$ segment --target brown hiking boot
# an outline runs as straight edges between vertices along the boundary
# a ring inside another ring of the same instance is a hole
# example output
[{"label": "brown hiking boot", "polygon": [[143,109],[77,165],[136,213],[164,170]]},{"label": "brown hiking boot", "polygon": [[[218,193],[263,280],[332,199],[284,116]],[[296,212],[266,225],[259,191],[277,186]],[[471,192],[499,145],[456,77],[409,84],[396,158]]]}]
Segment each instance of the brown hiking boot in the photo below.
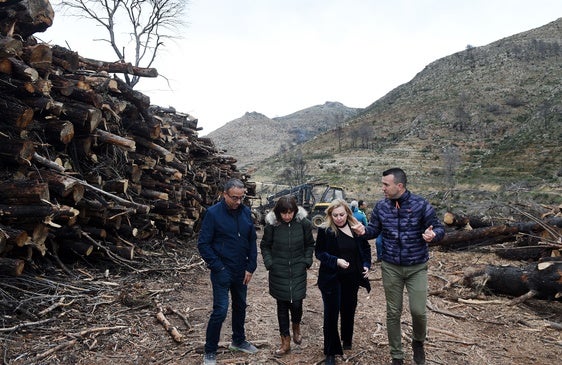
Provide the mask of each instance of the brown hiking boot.
[{"label": "brown hiking boot", "polygon": [[299,346],[302,342],[302,338],[300,330],[300,323],[294,323],[292,324],[293,336],[293,340],[295,344],[299,344]]},{"label": "brown hiking boot", "polygon": [[291,337],[289,336],[281,336],[281,344],[280,348],[275,351],[275,356],[282,356],[290,352],[290,345]]}]

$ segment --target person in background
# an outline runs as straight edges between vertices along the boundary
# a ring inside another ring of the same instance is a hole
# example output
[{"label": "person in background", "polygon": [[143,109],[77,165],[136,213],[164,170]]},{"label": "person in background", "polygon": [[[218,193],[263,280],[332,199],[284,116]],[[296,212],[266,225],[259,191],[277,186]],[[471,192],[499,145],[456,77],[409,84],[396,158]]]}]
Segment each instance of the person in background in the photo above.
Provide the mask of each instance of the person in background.
[{"label": "person in background", "polygon": [[[318,277],[318,286],[321,292],[324,306],[324,315],[323,324],[325,365],[335,365],[335,355],[343,355],[343,350],[348,350],[352,348],[355,312],[357,307],[359,286],[363,286],[370,292],[370,284],[367,277],[371,266],[371,249],[367,240],[354,234],[350,226],[361,225],[353,215],[347,203],[341,199],[334,199],[326,210],[326,220],[318,229],[315,250],[315,256],[320,262]],[[340,319],[341,337],[338,328],[338,319]]]},{"label": "person in background", "polygon": [[[358,213],[354,212],[354,216],[362,223],[366,226],[368,223],[366,216],[366,211],[367,207],[366,203],[362,200],[358,200]],[[375,240],[376,254],[377,257],[376,262],[381,262],[382,244],[382,238],[379,234]],[[364,217],[364,220],[360,219],[360,217]]]},{"label": "person in background", "polygon": [[247,287],[257,266],[257,236],[250,209],[242,203],[245,197],[245,187],[242,181],[234,178],[226,182],[223,191],[223,196],[219,202],[208,208],[204,217],[198,239],[198,249],[210,272],[213,294],[213,309],[207,325],[205,346],[204,365],[215,365],[218,346],[222,325],[227,315],[229,303],[229,291],[232,301],[232,341],[228,349],[252,354],[258,351],[256,347],[246,340],[245,327]]},{"label": "person in background", "polygon": [[425,365],[425,357],[424,344],[427,332],[427,320],[426,307],[428,291],[428,281],[427,276],[429,253],[428,243],[440,241],[445,236],[444,226],[438,219],[433,207],[427,200],[410,192],[407,188],[407,176],[401,168],[391,168],[382,173],[382,189],[386,198],[376,203],[367,226],[359,225],[353,226],[354,232],[369,240],[382,234],[382,258],[381,271],[386,300],[387,328],[392,365],[404,365],[404,353],[402,347],[401,320],[404,286],[407,289],[413,330],[412,337],[413,358],[416,365]]},{"label": "person in background", "polygon": [[360,212],[362,212],[366,217],[367,215],[367,205],[365,201],[361,200],[359,200],[358,203],[358,208]]},{"label": "person in background", "polygon": [[359,209],[359,205],[358,201],[354,200],[350,203],[350,208],[352,212],[354,217],[361,223],[366,226],[368,222],[367,223],[367,218],[364,212]]},{"label": "person in background", "polygon": [[311,267],[313,261],[312,257],[315,243],[312,231],[312,223],[306,218],[309,213],[302,207],[298,207],[295,197],[289,195],[279,198],[274,207],[265,217],[266,224],[260,246],[264,264],[269,274],[269,293],[277,302],[277,314],[281,339],[281,347],[275,351],[275,355],[281,356],[291,351],[291,339],[289,325],[292,321],[293,340],[295,344],[301,344],[302,338],[300,325],[303,313],[303,300],[306,296],[307,282],[307,269]]}]

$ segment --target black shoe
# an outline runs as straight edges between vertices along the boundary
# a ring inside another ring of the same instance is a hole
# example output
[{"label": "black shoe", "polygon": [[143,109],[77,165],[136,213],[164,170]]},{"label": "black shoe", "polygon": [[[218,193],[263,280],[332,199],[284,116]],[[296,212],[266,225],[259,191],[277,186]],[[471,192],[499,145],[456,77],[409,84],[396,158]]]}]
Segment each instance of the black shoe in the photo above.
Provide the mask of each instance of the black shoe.
[{"label": "black shoe", "polygon": [[335,356],[333,355],[327,355],[325,359],[324,365],[334,365],[336,364],[335,360]]},{"label": "black shoe", "polygon": [[404,363],[403,359],[397,359],[393,358],[392,361],[391,365],[404,365]]},{"label": "black shoe", "polygon": [[413,341],[412,343],[413,355],[414,363],[417,365],[425,365],[425,360],[424,343],[421,341]]}]

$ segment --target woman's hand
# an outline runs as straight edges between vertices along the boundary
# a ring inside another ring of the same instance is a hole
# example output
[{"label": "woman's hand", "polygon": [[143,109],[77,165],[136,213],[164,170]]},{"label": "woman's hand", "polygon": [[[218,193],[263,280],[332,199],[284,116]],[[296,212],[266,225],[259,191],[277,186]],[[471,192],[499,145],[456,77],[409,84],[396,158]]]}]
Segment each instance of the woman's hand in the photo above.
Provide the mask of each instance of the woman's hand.
[{"label": "woman's hand", "polygon": [[368,267],[363,267],[363,271],[362,274],[364,278],[367,278],[368,277],[369,269]]},{"label": "woman's hand", "polygon": [[337,266],[341,268],[345,269],[349,267],[349,262],[346,261],[346,260],[339,258],[337,260]]}]

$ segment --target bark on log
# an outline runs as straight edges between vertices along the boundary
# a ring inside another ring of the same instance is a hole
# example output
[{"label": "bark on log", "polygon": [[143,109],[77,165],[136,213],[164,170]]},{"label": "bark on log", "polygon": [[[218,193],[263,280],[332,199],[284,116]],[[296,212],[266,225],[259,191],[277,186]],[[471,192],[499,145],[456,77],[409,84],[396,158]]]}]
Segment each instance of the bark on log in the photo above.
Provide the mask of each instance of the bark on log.
[{"label": "bark on log", "polygon": [[525,261],[529,260],[536,261],[544,257],[549,257],[553,251],[554,247],[550,247],[546,245],[536,245],[534,246],[513,247],[507,248],[499,248],[494,250],[495,254],[500,257],[505,259],[514,260],[520,260]]},{"label": "bark on log", "polygon": [[32,164],[30,162],[33,157],[35,153],[34,145],[31,141],[27,140],[15,140],[0,138],[0,160],[7,162],[18,162],[16,163],[30,166]]},{"label": "bark on log", "polygon": [[49,201],[50,199],[48,184],[39,182],[33,178],[32,180],[8,181],[0,182],[0,201],[5,204],[13,205],[17,204],[21,205],[40,204],[44,201]]},{"label": "bark on log", "polygon": [[127,138],[122,137],[106,131],[99,129],[95,129],[95,135],[98,139],[101,142],[110,144],[115,145],[124,149],[128,151],[135,151],[136,147],[135,141]]},{"label": "bark on log", "polygon": [[0,115],[2,115],[2,123],[8,126],[12,126],[21,129],[25,129],[30,124],[33,119],[33,109],[19,101],[19,100],[7,95],[0,95]]},{"label": "bark on log", "polygon": [[54,12],[48,0],[28,0],[14,4],[10,4],[2,8],[2,13],[0,17],[0,29],[3,34],[17,34],[25,39],[37,32],[42,32],[52,25],[54,17]]},{"label": "bark on log", "polygon": [[[471,267],[465,270],[464,277],[464,285],[472,287],[484,286],[496,294],[503,294],[522,298],[534,297],[551,300],[562,296],[562,260],[560,261],[549,261],[536,263],[521,267],[484,265],[477,267]],[[478,281],[479,276],[482,280]]]},{"label": "bark on log", "polygon": [[0,36],[0,59],[2,59],[16,56],[20,56],[23,50],[23,44],[20,39],[16,39],[10,36],[5,36],[6,32],[2,32]]},{"label": "bark on log", "polygon": [[73,193],[73,189],[75,185],[79,184],[77,180],[69,176],[48,170],[40,170],[30,174],[29,177],[35,179],[42,181],[47,181],[50,191],[61,197],[67,197]]},{"label": "bark on log", "polygon": [[475,242],[480,242],[486,239],[503,236],[510,237],[518,233],[535,233],[543,231],[545,229],[545,225],[550,226],[562,227],[562,217],[553,217],[540,222],[524,222],[505,225],[486,227],[470,230],[464,230],[448,232],[445,236],[444,239],[436,243],[430,243],[429,246],[440,246],[442,247],[451,246],[455,244],[467,246]]},{"label": "bark on log", "polygon": [[20,259],[15,259],[3,257],[0,257],[0,274],[12,276],[20,276],[23,272],[25,266],[25,262]]},{"label": "bark on log", "polygon": [[52,50],[50,46],[42,43],[31,46],[24,47],[22,55],[23,60],[28,64],[34,68],[42,72],[47,72],[50,68],[52,64]]},{"label": "bark on log", "polygon": [[72,123],[68,121],[62,120],[51,120],[46,123],[45,128],[45,135],[49,143],[54,144],[61,144],[66,145],[71,142],[74,137],[74,127]]},{"label": "bark on log", "polygon": [[11,57],[6,60],[9,62],[9,70],[7,69],[8,65],[6,64],[3,66],[7,68],[2,72],[11,74],[15,77],[25,81],[29,81],[36,82],[39,78],[39,74],[36,69],[35,69],[24,62],[20,60],[13,57]]},{"label": "bark on log", "polygon": [[33,153],[33,160],[38,163],[51,169],[55,171],[62,172],[64,172],[65,168],[56,162],[48,159],[42,156],[37,153]]},{"label": "bark on log", "polygon": [[459,214],[452,212],[446,212],[444,215],[443,221],[447,226],[451,226],[455,227],[472,229],[491,226],[491,224],[485,221],[478,217],[470,216]]}]

